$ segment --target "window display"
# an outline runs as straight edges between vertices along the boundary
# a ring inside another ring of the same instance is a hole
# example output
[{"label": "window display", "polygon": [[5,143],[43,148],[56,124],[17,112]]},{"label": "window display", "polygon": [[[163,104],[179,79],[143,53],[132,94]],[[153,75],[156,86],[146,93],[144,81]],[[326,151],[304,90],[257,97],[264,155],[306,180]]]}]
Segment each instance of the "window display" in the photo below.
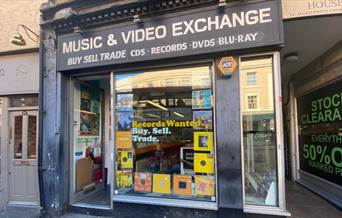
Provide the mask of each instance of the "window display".
[{"label": "window display", "polygon": [[121,195],[163,197],[181,199],[209,201],[216,201],[215,192],[215,146],[213,108],[212,73],[211,66],[187,67],[186,68],[113,75],[115,91],[114,105],[116,165],[115,170],[116,182],[114,194]]},{"label": "window display", "polygon": [[[278,206],[278,182],[277,178],[278,174],[277,170],[275,116],[273,88],[273,70],[272,65],[273,61],[272,57],[267,56],[265,57],[242,58],[240,65],[241,97],[243,136],[244,160],[244,172],[245,204],[252,205],[257,205]],[[251,70],[259,76],[255,86],[248,86],[248,75]],[[250,97],[255,97],[260,96],[258,104],[254,101],[249,101]],[[245,100],[247,96],[248,101]]]}]

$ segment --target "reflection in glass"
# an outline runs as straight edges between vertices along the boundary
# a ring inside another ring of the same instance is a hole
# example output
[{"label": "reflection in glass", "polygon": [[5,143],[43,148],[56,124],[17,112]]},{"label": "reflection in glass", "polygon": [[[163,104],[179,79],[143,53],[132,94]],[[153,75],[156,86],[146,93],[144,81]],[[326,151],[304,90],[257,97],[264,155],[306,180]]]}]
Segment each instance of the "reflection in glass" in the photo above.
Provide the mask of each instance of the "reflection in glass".
[{"label": "reflection in glass", "polygon": [[23,116],[21,115],[19,116],[15,116],[14,119],[14,154],[14,158],[17,159],[22,159],[22,146],[23,148],[22,139]]},{"label": "reflection in glass", "polygon": [[[241,98],[243,130],[244,166],[245,204],[278,206],[277,169],[276,146],[275,123],[274,101],[273,90],[272,65],[272,57],[261,57],[259,58],[246,58],[241,60],[240,67],[241,91]],[[253,84],[255,81],[255,86],[250,86],[249,77],[249,72],[253,72]]]},{"label": "reflection in glass", "polygon": [[160,197],[208,201],[215,201],[214,142],[213,126],[212,81],[212,74],[209,66],[185,68],[115,75],[115,85],[116,93],[115,104],[116,112],[115,116],[116,124],[115,136],[116,142],[116,185],[114,193],[126,195]]},{"label": "reflection in glass", "polygon": [[36,152],[37,134],[37,117],[35,116],[30,116],[29,114],[28,119],[28,155],[28,159],[36,159]]}]

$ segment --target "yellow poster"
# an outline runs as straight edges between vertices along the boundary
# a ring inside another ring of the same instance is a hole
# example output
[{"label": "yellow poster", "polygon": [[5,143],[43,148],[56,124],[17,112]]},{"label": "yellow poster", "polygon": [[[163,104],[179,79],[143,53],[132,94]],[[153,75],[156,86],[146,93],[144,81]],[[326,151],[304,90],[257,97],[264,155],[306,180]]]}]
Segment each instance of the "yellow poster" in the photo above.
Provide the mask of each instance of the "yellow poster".
[{"label": "yellow poster", "polygon": [[214,177],[204,176],[195,176],[195,194],[201,196],[214,196],[215,194],[215,182]]},{"label": "yellow poster", "polygon": [[133,152],[131,151],[121,151],[121,157],[120,155],[121,164],[121,168],[126,169],[132,169],[133,167]]},{"label": "yellow poster", "polygon": [[117,170],[116,179],[117,177],[116,183],[117,181],[117,187],[120,188],[128,188],[132,187],[133,180],[132,175],[132,171],[130,170]]},{"label": "yellow poster", "polygon": [[131,132],[129,131],[117,131],[116,134],[116,147],[120,149],[131,149],[132,147],[132,143]]},{"label": "yellow poster", "polygon": [[170,194],[171,192],[171,176],[168,174],[153,174],[153,192],[158,193],[166,194]]},{"label": "yellow poster", "polygon": [[213,151],[213,132],[194,132],[194,150],[197,151]]},{"label": "yellow poster", "polygon": [[214,172],[214,159],[212,154],[206,153],[194,153],[194,172],[199,173],[206,173],[213,174]]}]

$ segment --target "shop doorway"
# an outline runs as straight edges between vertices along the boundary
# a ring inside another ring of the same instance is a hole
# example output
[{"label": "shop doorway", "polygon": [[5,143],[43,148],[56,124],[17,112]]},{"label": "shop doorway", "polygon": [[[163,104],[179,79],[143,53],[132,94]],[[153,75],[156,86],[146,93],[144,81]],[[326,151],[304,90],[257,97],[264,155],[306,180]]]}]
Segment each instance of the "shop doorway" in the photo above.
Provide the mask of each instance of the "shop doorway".
[{"label": "shop doorway", "polygon": [[71,136],[70,140],[71,168],[70,184],[71,190],[70,195],[72,204],[76,206],[106,209],[111,209],[111,195],[110,182],[108,182],[108,173],[110,152],[109,139],[109,115],[110,113],[108,104],[110,95],[110,83],[108,74],[108,80],[106,76],[95,80],[87,77],[80,77],[72,79],[71,94],[71,120],[70,124]]},{"label": "shop doorway", "polygon": [[38,201],[38,175],[37,164],[38,126],[38,111],[16,111],[14,112],[10,112],[9,117],[10,123],[9,164],[9,203],[12,204],[33,205],[37,205]]}]

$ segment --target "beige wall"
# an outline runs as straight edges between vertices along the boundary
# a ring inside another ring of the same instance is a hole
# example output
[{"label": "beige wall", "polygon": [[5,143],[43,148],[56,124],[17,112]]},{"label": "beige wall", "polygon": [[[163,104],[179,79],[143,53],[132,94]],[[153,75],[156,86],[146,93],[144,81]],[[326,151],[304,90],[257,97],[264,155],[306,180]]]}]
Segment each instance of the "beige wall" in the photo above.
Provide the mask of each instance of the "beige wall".
[{"label": "beige wall", "polygon": [[342,14],[342,1],[340,0],[282,0],[283,19],[288,19],[300,17],[319,16],[323,15],[336,14]]},{"label": "beige wall", "polygon": [[[272,58],[267,58],[265,59],[254,60],[244,61],[240,62],[240,70],[241,90],[242,112],[246,112],[250,111],[247,107],[247,96],[252,95],[257,95],[258,100],[257,109],[253,110],[253,112],[261,112],[259,113],[272,112],[274,109],[273,89],[272,68]],[[256,73],[256,86],[247,86],[247,73],[254,72]]]},{"label": "beige wall", "polygon": [[0,12],[1,16],[0,23],[0,52],[7,51],[37,47],[37,44],[33,42],[26,36],[25,32],[21,27],[19,30],[25,40],[27,44],[26,46],[17,46],[10,43],[10,39],[15,32],[18,24],[23,24],[35,31],[33,32],[39,33],[39,25],[40,13],[39,9],[41,4],[48,0],[0,0]]}]

